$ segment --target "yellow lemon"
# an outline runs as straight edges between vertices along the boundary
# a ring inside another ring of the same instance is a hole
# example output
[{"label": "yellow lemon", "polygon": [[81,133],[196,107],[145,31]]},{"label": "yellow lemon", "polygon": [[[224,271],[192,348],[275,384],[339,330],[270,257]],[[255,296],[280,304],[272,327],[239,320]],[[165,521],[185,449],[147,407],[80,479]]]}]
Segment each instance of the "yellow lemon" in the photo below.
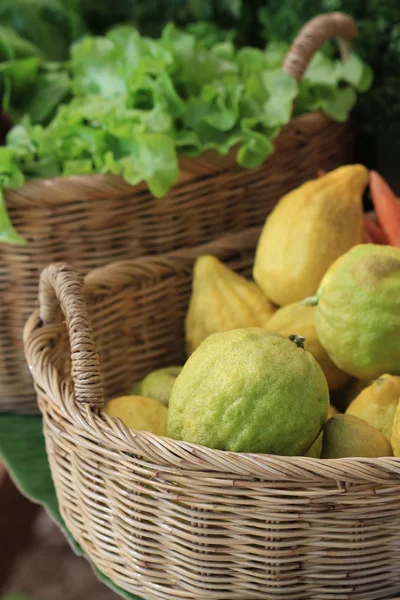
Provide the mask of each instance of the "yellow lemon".
[{"label": "yellow lemon", "polygon": [[393,456],[392,446],[385,436],[365,421],[352,415],[337,414],[327,421],[323,430],[321,458],[369,457],[373,458],[389,456]]},{"label": "yellow lemon", "polygon": [[400,398],[400,377],[393,376],[385,374],[373,382],[370,386],[365,388],[352,402],[346,411],[346,413],[363,419],[386,436],[389,441],[391,441],[394,417]]},{"label": "yellow lemon", "polygon": [[120,418],[129,429],[146,431],[161,436],[167,436],[167,425],[168,409],[158,401],[140,396],[124,396],[111,400],[106,406],[103,412],[110,416]]}]

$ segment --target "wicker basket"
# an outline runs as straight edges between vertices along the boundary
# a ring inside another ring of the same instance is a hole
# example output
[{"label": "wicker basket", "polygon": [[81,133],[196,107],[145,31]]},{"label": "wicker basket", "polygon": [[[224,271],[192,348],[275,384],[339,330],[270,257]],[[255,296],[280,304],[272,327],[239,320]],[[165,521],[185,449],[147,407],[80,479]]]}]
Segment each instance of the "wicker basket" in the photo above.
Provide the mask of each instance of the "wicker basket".
[{"label": "wicker basket", "polygon": [[[28,321],[25,331],[26,357],[31,365],[43,418],[48,456],[62,514],[66,524],[92,562],[122,588],[149,600],[346,600],[373,600],[400,596],[400,461],[396,458],[324,460],[222,452],[129,430],[118,420],[102,415],[103,395],[98,355],[100,359],[107,397],[125,392],[133,381],[146,374],[149,369],[183,361],[183,319],[189,299],[191,271],[195,255],[213,253],[244,274],[249,272],[258,232],[254,230],[164,258],[127,261],[94,271],[85,279],[86,310],[81,281],[69,267],[53,265],[41,275],[40,308]],[[69,344],[59,305],[63,311],[69,335]],[[88,312],[94,329],[94,344]]]},{"label": "wicker basket", "polygon": [[[20,248],[0,243],[0,411],[29,412],[35,404],[31,378],[25,363],[21,338],[24,323],[35,306],[39,273],[49,262],[66,261],[83,273],[116,260],[166,252],[182,247],[198,245],[228,232],[239,231],[262,224],[280,196],[315,175],[318,168],[329,170],[352,159],[353,131],[351,124],[337,124],[318,114],[309,114],[293,119],[282,131],[276,142],[275,152],[261,168],[244,169],[237,166],[234,152],[226,157],[207,154],[195,159],[182,158],[180,162],[181,172],[179,183],[161,200],[154,199],[144,185],[132,187],[115,177],[104,176],[72,177],[29,182],[21,189],[7,192],[7,204],[12,221],[20,234],[30,241],[26,246]],[[314,52],[328,37],[337,36],[350,40],[356,33],[355,25],[350,18],[338,12],[312,20],[299,35],[288,54],[284,68],[299,80]]]}]

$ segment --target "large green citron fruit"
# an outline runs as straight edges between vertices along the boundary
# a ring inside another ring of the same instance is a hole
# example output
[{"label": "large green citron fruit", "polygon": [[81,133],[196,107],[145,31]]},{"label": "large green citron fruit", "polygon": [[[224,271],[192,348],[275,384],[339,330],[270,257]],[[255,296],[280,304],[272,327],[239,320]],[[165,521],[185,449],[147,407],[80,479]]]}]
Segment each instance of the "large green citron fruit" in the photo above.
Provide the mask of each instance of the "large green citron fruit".
[{"label": "large green citron fruit", "polygon": [[400,248],[370,244],[363,244],[354,247],[334,263],[326,273],[315,297],[304,301],[317,304],[314,319],[319,340],[335,364],[344,371],[361,379],[374,379],[385,373],[400,374]]},{"label": "large green citron fruit", "polygon": [[168,422],[168,435],[172,438],[223,450],[242,452],[254,452],[287,455],[302,455],[308,450],[319,434],[326,420],[329,406],[329,392],[325,376],[313,356],[302,347],[302,338],[294,337],[294,342],[277,333],[260,328],[244,328],[213,334],[201,343],[188,360],[175,382],[170,399]]}]

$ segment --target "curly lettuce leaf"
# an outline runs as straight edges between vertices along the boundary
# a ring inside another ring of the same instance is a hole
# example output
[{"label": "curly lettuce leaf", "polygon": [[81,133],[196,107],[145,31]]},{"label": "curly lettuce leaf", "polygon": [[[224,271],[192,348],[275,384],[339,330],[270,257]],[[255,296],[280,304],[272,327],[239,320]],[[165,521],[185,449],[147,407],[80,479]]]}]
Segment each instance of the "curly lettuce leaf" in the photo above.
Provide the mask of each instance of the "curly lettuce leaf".
[{"label": "curly lettuce leaf", "polygon": [[55,110],[68,95],[70,91],[71,84],[69,75],[65,72],[51,72],[43,73],[38,76],[34,90],[25,108],[25,112],[31,119],[33,123],[42,123],[47,122],[49,118],[53,115]]},{"label": "curly lettuce leaf", "polygon": [[8,148],[0,148],[0,242],[3,242],[16,245],[24,245],[27,241],[20,236],[13,226],[9,217],[6,206],[4,192],[4,188],[14,188],[22,186],[25,179],[19,168],[15,165],[12,154]]},{"label": "curly lettuce leaf", "polygon": [[357,102],[357,92],[366,91],[372,83],[373,75],[370,67],[359,58],[355,53],[351,52],[346,60],[334,60],[320,52],[316,52],[310,62],[301,82],[299,96],[296,102],[295,114],[320,111],[339,123],[347,120],[351,111]]},{"label": "curly lettuce leaf", "polygon": [[40,53],[50,60],[64,60],[68,58],[69,44],[80,35],[84,29],[84,23],[77,10],[65,5],[64,0],[0,0],[0,23],[15,30],[19,36],[30,42],[39,49]]},{"label": "curly lettuce leaf", "polygon": [[206,27],[182,30],[169,23],[158,40],[144,37],[133,27],[126,25],[116,27],[103,37],[89,36],[72,45],[69,65],[47,66],[36,56],[10,61],[0,68],[0,84],[3,76],[3,103],[22,109],[25,117],[7,136],[7,146],[12,155],[12,163],[26,177],[100,173],[118,174],[134,185],[145,181],[154,196],[163,197],[178,180],[178,154],[197,156],[209,150],[225,155],[235,148],[238,164],[250,168],[258,167],[273,151],[273,141],[282,127],[289,122],[295,105],[296,114],[319,110],[338,121],[346,120],[357,99],[357,94],[371,84],[371,72],[354,53],[343,63],[316,52],[300,85],[281,69],[288,45],[274,41],[263,50],[245,47],[238,49],[228,35],[209,41],[216,31]]},{"label": "curly lettuce leaf", "polygon": [[14,28],[9,26],[0,25],[0,62],[11,60],[13,59],[26,58],[33,56],[42,57],[42,53],[36,46],[26,39],[18,34]]}]

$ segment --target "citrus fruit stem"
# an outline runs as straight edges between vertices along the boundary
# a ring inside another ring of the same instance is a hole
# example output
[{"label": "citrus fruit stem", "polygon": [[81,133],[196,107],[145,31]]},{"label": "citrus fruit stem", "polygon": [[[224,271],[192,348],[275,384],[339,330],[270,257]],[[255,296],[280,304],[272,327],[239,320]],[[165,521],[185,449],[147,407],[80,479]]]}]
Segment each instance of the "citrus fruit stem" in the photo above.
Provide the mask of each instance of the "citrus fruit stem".
[{"label": "citrus fruit stem", "polygon": [[301,305],[310,306],[316,306],[318,303],[318,297],[319,296],[315,295],[306,298],[300,302]]},{"label": "citrus fruit stem", "polygon": [[292,341],[298,346],[296,347],[303,348],[304,350],[304,346],[305,338],[302,336],[294,335],[290,335],[289,338]]}]

